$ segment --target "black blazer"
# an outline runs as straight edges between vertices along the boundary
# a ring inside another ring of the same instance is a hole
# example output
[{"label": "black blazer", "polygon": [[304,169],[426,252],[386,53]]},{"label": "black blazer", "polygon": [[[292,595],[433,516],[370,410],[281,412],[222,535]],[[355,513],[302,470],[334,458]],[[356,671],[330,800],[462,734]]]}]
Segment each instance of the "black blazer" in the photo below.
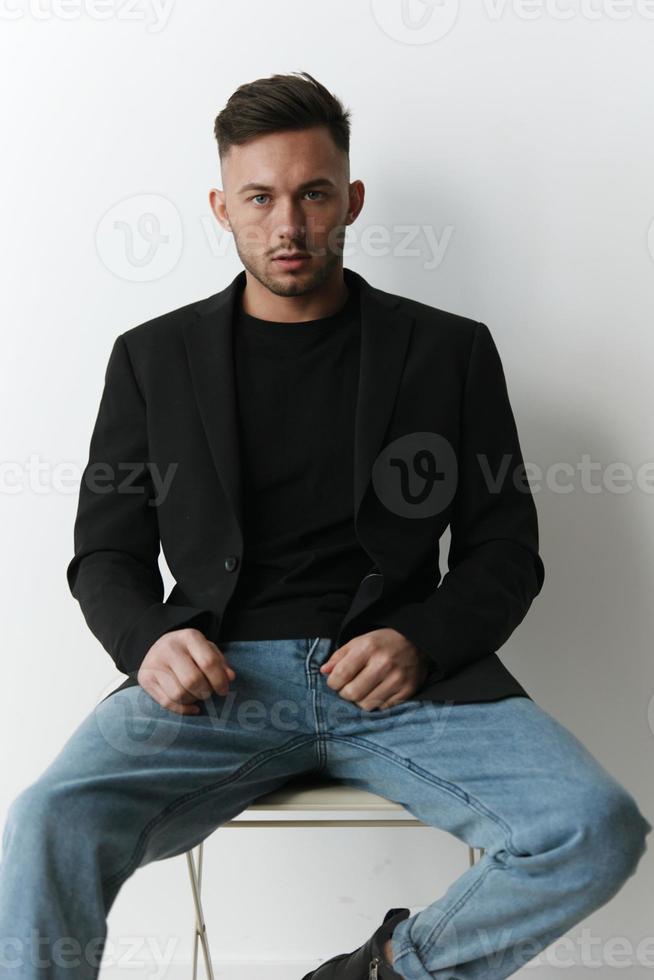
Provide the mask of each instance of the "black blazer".
[{"label": "black blazer", "polygon": [[[353,500],[356,537],[370,557],[370,571],[362,578],[336,636],[337,646],[377,625],[393,625],[428,654],[433,668],[415,698],[451,702],[492,700],[514,694],[531,697],[495,655],[526,615],[544,580],[544,568],[538,553],[537,511],[528,483],[499,353],[485,324],[374,287],[359,274],[344,268],[345,283],[361,290],[360,376],[356,414]],[[115,691],[137,684],[136,675],[148,648],[165,632],[193,625],[219,645],[220,621],[238,579],[243,546],[239,455],[232,345],[232,313],[235,298],[246,283],[242,270],[227,287],[212,295],[128,329],[114,339],[80,488],[74,531],[74,555],[67,568],[67,581],[90,629],[127,678]],[[442,473],[431,483],[435,497],[404,506],[397,493],[403,471],[424,487],[425,462]],[[439,540],[449,523],[451,534],[448,571],[440,583]],[[176,583],[166,600],[158,560],[160,544]],[[496,490],[488,483],[505,462],[506,475]],[[390,464],[383,467],[383,449],[396,440]],[[434,438],[450,449],[434,460]],[[416,441],[425,438],[426,451],[416,450]]]}]

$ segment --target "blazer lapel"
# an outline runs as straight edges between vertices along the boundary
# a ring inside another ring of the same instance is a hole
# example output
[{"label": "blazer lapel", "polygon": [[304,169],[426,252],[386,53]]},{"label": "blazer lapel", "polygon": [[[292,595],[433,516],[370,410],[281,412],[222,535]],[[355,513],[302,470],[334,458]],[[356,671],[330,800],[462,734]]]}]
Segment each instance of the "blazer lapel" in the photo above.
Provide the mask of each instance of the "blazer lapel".
[{"label": "blazer lapel", "polygon": [[242,501],[242,477],[237,426],[238,422],[233,353],[232,320],[235,302],[245,284],[245,272],[241,271],[226,288],[196,305],[195,316],[184,324],[183,333],[196,401],[215,467],[236,521],[241,529],[243,524]]},{"label": "blazer lapel", "polygon": [[[225,289],[196,304],[195,317],[184,324],[183,331],[196,401],[215,467],[239,528],[243,529],[242,488],[232,330],[234,308],[246,283],[245,271],[241,271]],[[355,526],[364,495],[371,478],[371,471],[389,423],[400,382],[414,318],[400,308],[401,298],[374,288],[362,276],[350,269],[344,268],[344,278],[350,288],[359,288],[361,317],[361,338],[358,392],[355,419],[354,485],[353,492]]]},{"label": "blazer lapel", "polygon": [[371,471],[390,421],[404,367],[405,358],[415,317],[400,310],[401,298],[374,288],[359,274],[345,268],[344,273],[347,283],[360,284],[361,340],[359,378],[355,423],[354,486],[354,519],[355,525],[365,492],[371,481]]}]

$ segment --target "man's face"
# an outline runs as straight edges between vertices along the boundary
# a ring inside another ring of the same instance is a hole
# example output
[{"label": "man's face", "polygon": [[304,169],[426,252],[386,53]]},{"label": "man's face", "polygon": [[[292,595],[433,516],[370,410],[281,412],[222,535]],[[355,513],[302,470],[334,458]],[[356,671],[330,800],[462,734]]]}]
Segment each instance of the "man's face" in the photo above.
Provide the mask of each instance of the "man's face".
[{"label": "man's face", "polygon": [[[345,227],[355,219],[363,204],[363,185],[359,180],[349,184],[349,168],[347,156],[335,146],[328,128],[317,126],[305,130],[277,132],[258,137],[243,145],[231,147],[221,165],[223,189],[210,191],[210,204],[220,224],[234,233],[236,250],[244,267],[260,282],[274,293],[285,296],[299,295],[319,287],[342,261]],[[281,261],[277,256],[286,252],[300,252],[309,258],[295,263]]]}]

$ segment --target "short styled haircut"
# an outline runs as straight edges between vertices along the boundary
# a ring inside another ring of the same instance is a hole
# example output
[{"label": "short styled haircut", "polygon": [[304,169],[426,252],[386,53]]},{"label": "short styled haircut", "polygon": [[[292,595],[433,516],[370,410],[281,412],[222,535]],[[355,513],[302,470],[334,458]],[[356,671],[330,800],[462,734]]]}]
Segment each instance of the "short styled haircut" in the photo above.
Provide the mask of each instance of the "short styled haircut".
[{"label": "short styled haircut", "polygon": [[340,100],[307,72],[294,72],[290,74],[275,74],[243,84],[236,89],[214,121],[214,133],[221,162],[232,145],[242,144],[260,135],[285,130],[298,130],[321,125],[328,128],[337,147],[349,156],[350,134],[350,111],[344,107]]}]

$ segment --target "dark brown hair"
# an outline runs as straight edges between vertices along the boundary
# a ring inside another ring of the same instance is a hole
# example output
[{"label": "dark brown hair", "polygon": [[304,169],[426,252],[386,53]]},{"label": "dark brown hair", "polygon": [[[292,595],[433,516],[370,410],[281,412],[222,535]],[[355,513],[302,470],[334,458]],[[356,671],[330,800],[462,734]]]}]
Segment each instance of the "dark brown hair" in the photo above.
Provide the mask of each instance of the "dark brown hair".
[{"label": "dark brown hair", "polygon": [[336,145],[349,156],[350,130],[350,113],[335,96],[307,72],[294,72],[290,74],[276,74],[244,84],[235,90],[214,122],[214,135],[218,145],[219,159],[223,158],[231,146],[244,143],[257,136],[281,130],[297,130],[319,125],[327,126]]}]

